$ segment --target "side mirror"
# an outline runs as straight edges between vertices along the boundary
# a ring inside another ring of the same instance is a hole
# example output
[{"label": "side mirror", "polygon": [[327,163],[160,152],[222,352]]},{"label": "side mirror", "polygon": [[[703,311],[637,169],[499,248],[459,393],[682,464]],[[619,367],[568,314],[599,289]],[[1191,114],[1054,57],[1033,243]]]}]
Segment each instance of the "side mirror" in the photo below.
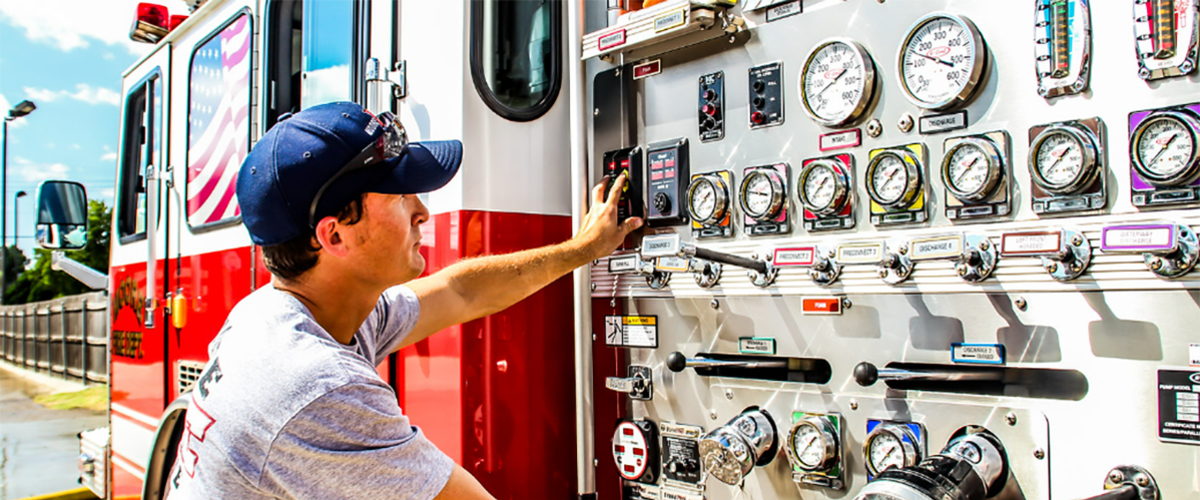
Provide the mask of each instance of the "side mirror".
[{"label": "side mirror", "polygon": [[41,248],[54,250],[83,248],[87,242],[88,206],[85,188],[80,183],[68,181],[46,181],[40,185],[38,195],[38,213],[36,229],[36,237]]}]

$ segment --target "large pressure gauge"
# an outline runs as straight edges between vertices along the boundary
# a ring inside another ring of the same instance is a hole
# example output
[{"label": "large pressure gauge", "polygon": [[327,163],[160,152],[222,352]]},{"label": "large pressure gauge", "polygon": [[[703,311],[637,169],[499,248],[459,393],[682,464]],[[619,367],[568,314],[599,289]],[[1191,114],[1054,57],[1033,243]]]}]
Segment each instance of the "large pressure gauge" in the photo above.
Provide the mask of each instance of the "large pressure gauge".
[{"label": "large pressure gauge", "polygon": [[806,165],[799,177],[798,194],[801,202],[806,209],[820,216],[832,215],[840,212],[849,199],[849,180],[842,169],[838,169],[831,160],[815,160]]},{"label": "large pressure gauge", "polygon": [[918,107],[934,110],[946,109],[966,103],[974,94],[980,85],[986,64],[987,50],[982,37],[973,23],[965,17],[947,14],[931,14],[917,21],[910,30],[904,41],[898,59],[898,73],[901,86],[907,98]]},{"label": "large pressure gauge", "polygon": [[837,462],[839,446],[837,437],[838,433],[830,421],[820,416],[809,416],[794,423],[789,433],[785,450],[792,463],[801,470],[810,472],[827,470],[833,467]]},{"label": "large pressure gauge", "polygon": [[773,221],[778,217],[786,195],[784,188],[783,180],[777,172],[767,169],[758,169],[748,172],[742,182],[740,192],[740,206],[747,216],[757,221]]},{"label": "large pressure gauge", "polygon": [[922,187],[920,160],[906,149],[890,149],[882,152],[875,156],[867,166],[866,175],[868,196],[879,205],[892,209],[906,208],[915,201]]},{"label": "large pressure gauge", "polygon": [[715,224],[723,221],[728,209],[728,186],[720,176],[714,175],[703,175],[695,178],[689,187],[687,193],[687,206],[690,217],[695,221],[702,224]]},{"label": "large pressure gauge", "polygon": [[807,57],[799,82],[800,91],[806,112],[814,121],[826,126],[839,126],[856,120],[867,110],[874,95],[875,79],[874,63],[870,56],[859,43],[847,39],[830,39],[820,43]]},{"label": "large pressure gauge", "polygon": [[1096,142],[1089,131],[1075,125],[1061,125],[1047,128],[1036,137],[1031,144],[1029,158],[1031,177],[1036,184],[1052,194],[1069,194],[1074,193],[1092,184],[1101,170],[1097,161]]},{"label": "large pressure gauge", "polygon": [[878,424],[867,436],[864,445],[864,461],[871,476],[877,476],[883,471],[892,467],[902,468],[914,466],[922,460],[922,452],[918,446],[918,440],[916,434],[907,425],[900,423],[883,422]]},{"label": "large pressure gauge", "polygon": [[1131,149],[1134,169],[1146,182],[1158,187],[1181,186],[1195,181],[1200,174],[1200,151],[1197,144],[1200,133],[1200,122],[1190,114],[1176,111],[1163,111],[1152,114],[1133,131]]},{"label": "large pressure gauge", "polygon": [[992,142],[982,139],[972,138],[960,141],[947,151],[942,166],[942,177],[947,190],[958,199],[965,202],[976,202],[986,199],[994,192],[1002,177],[1004,169],[1000,152]]}]

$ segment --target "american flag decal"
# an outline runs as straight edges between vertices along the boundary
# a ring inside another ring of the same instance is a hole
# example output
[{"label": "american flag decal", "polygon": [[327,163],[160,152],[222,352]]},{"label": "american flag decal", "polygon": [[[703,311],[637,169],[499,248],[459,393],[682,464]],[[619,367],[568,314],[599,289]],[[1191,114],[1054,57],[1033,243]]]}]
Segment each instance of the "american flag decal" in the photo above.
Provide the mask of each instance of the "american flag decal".
[{"label": "american flag decal", "polygon": [[189,108],[187,206],[188,221],[192,226],[220,221],[240,214],[235,195],[237,173],[248,152],[249,124],[248,120],[251,31],[248,16],[243,15],[211,39],[198,48],[192,58],[189,91]]}]

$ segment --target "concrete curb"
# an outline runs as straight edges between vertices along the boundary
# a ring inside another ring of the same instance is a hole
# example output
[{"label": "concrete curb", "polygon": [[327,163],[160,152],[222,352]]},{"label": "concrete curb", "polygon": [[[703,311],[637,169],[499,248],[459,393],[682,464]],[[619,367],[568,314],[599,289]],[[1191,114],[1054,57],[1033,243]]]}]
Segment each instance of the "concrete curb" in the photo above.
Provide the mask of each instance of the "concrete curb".
[{"label": "concrete curb", "polygon": [[29,382],[48,388],[54,393],[73,392],[84,390],[90,387],[78,382],[59,378],[55,378],[45,374],[32,371],[16,366],[6,361],[0,361],[0,369]]},{"label": "concrete curb", "polygon": [[92,500],[99,499],[88,488],[80,488],[78,489],[65,491],[37,496],[29,497],[20,500]]}]

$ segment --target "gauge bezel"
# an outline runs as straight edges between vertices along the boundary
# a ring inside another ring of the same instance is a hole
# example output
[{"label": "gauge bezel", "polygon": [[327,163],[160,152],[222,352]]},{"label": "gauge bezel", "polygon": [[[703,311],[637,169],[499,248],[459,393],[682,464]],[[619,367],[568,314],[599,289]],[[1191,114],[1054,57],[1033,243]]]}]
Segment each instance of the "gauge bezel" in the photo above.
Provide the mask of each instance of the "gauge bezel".
[{"label": "gauge bezel", "polygon": [[[845,206],[849,197],[849,182],[845,166],[838,168],[841,162],[829,159],[817,159],[805,165],[798,179],[796,190],[800,202],[808,210],[819,216],[827,216],[839,213]],[[817,168],[829,169],[833,173],[834,193],[830,200],[829,204],[822,206],[817,206],[810,202],[806,193],[807,180]]]},{"label": "gauge bezel", "polygon": [[[769,222],[774,220],[779,216],[785,197],[783,182],[779,174],[773,170],[765,169],[757,169],[747,173],[742,180],[739,191],[739,204],[744,213],[752,219],[761,222]],[[771,189],[769,206],[765,211],[758,213],[750,209],[747,193],[751,180],[758,176],[765,176],[768,180]]]},{"label": "gauge bezel", "polygon": [[[1155,187],[1170,187],[1190,184],[1200,177],[1200,121],[1190,114],[1178,111],[1158,111],[1150,115],[1135,128],[1130,143],[1130,153],[1134,170],[1145,181]],[[1188,132],[1193,144],[1191,160],[1185,168],[1176,174],[1165,176],[1153,172],[1145,165],[1138,146],[1152,124],[1166,120],[1178,121]]]},{"label": "gauge bezel", "polygon": [[[828,127],[837,127],[856,121],[869,109],[875,98],[876,73],[874,61],[869,52],[859,43],[849,38],[841,37],[827,38],[819,43],[808,53],[798,79],[798,83],[802,104],[806,113],[814,121],[821,125]],[[862,92],[857,103],[845,117],[830,119],[819,116],[810,106],[806,84],[809,69],[816,55],[824,48],[835,44],[840,44],[848,46],[853,54],[861,60],[864,70],[864,79]]]},{"label": "gauge bezel", "polygon": [[[916,200],[923,186],[923,178],[919,158],[908,149],[889,149],[879,153],[871,159],[867,166],[864,181],[866,185],[868,194],[872,201],[888,209],[897,210],[910,207]],[[885,201],[874,182],[875,174],[885,156],[898,158],[904,166],[907,177],[907,182],[900,197],[892,201]]]},{"label": "gauge bezel", "polygon": [[[969,102],[974,96],[981,85],[988,62],[988,49],[980,32],[974,23],[964,16],[941,12],[926,15],[916,21],[908,30],[897,54],[897,77],[904,95],[911,103],[920,108],[936,111],[950,109]],[[916,97],[909,87],[904,75],[905,61],[905,55],[910,42],[918,30],[925,25],[940,18],[944,18],[960,25],[970,33],[975,50],[973,54],[973,63],[970,74],[964,86],[957,94],[937,102],[927,102]]]},{"label": "gauge bezel", "polygon": [[[837,431],[828,419],[817,416],[810,416],[794,422],[787,436],[785,451],[791,463],[801,470],[812,472],[828,470],[836,465],[839,447]],[[819,438],[822,442],[823,454],[820,462],[814,465],[805,463],[799,457],[802,453],[794,448],[794,439],[798,431],[805,426],[812,427],[817,431]]]},{"label": "gauge bezel", "polygon": [[[959,200],[965,202],[977,202],[985,200],[992,196],[999,185],[1005,169],[1003,158],[995,144],[990,140],[977,137],[969,137],[961,140],[945,152],[941,167],[941,175],[945,189]],[[961,190],[953,181],[949,173],[952,157],[962,147],[975,147],[982,150],[988,163],[987,177],[978,190],[971,192]]]},{"label": "gauge bezel", "polygon": [[[1098,176],[1100,170],[1097,160],[1096,141],[1091,132],[1073,124],[1064,124],[1048,127],[1035,137],[1031,144],[1029,152],[1028,163],[1032,180],[1041,188],[1053,194],[1072,194],[1092,184]],[[1040,150],[1045,142],[1052,137],[1060,134],[1065,135],[1080,146],[1083,157],[1083,163],[1078,175],[1069,182],[1062,184],[1053,183],[1046,178],[1038,159]]]},{"label": "gauge bezel", "polygon": [[[714,175],[702,175],[695,178],[689,186],[687,192],[686,206],[689,216],[695,221],[701,224],[709,225],[721,222],[724,218],[728,209],[728,187],[724,180],[718,176]],[[714,193],[714,209],[712,214],[708,217],[701,217],[695,213],[694,206],[694,198],[695,192],[701,183],[708,183],[713,187]]]},{"label": "gauge bezel", "polygon": [[902,467],[912,467],[918,464],[922,459],[922,453],[917,444],[917,436],[907,425],[896,423],[879,423],[865,438],[863,446],[863,453],[864,465],[871,476],[878,476],[883,470],[877,470],[871,459],[871,444],[883,434],[890,434],[900,443],[904,458]]}]

